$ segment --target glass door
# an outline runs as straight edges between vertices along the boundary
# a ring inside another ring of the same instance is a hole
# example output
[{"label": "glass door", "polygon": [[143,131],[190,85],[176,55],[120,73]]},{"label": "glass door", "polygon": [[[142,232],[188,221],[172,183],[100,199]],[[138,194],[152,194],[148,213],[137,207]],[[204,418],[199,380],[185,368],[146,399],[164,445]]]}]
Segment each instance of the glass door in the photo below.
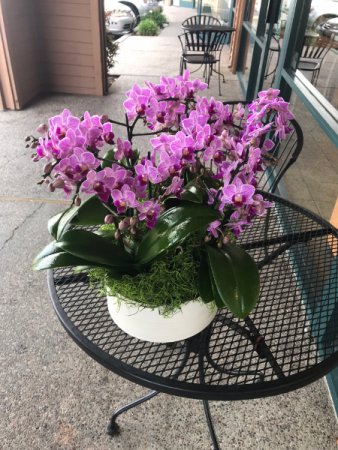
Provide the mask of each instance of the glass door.
[{"label": "glass door", "polygon": [[245,0],[243,21],[241,35],[236,71],[243,94],[246,101],[250,101],[256,96],[258,91],[262,89],[266,69],[269,59],[269,51],[274,32],[275,32],[280,8],[280,1],[258,0]]}]

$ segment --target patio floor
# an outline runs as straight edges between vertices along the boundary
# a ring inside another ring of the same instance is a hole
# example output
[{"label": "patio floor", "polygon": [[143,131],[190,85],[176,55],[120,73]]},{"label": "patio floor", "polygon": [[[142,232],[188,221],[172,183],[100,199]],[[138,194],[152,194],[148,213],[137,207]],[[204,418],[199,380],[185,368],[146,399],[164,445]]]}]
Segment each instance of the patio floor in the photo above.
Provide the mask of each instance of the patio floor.
[{"label": "patio floor", "polygon": [[[67,335],[55,315],[48,293],[45,273],[32,273],[30,267],[32,259],[50,240],[46,225],[48,218],[64,208],[61,195],[54,195],[44,188],[36,185],[41,171],[30,160],[31,149],[24,149],[23,138],[34,131],[38,125],[67,107],[76,115],[81,116],[87,109],[90,113],[107,114],[113,119],[121,120],[126,91],[135,83],[141,83],[145,78],[155,82],[161,73],[173,76],[178,73],[180,49],[177,35],[181,33],[180,23],[194,12],[185,8],[165,7],[171,25],[162,31],[159,37],[130,37],[121,43],[119,61],[112,73],[121,75],[112,85],[107,96],[99,97],[73,95],[48,95],[21,111],[8,111],[0,113],[1,148],[0,157],[0,265],[1,275],[0,294],[1,316],[0,337],[1,341],[0,362],[1,371],[0,448],[8,450],[181,450],[212,449],[211,442],[201,402],[162,394],[148,402],[122,415],[119,420],[122,434],[112,439],[104,431],[110,412],[150,391],[111,373],[86,355]],[[260,450],[333,450],[337,448],[338,426],[326,384],[323,379],[298,391],[266,399],[232,402],[209,402],[221,449]],[[223,100],[242,99],[236,77],[227,70],[227,55],[225,50],[221,71],[226,75],[226,84],[222,84]],[[215,78],[207,95],[219,96]],[[310,165],[311,147],[309,144],[308,156],[299,170]],[[147,140],[143,137],[140,149],[147,150]],[[290,183],[299,183],[296,172]]]}]

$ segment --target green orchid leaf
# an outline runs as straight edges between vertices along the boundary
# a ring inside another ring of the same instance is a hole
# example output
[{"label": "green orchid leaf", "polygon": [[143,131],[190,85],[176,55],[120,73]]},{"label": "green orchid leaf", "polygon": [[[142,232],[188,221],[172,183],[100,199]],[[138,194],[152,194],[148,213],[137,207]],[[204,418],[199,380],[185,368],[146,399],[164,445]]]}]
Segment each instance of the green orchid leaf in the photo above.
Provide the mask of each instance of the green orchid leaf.
[{"label": "green orchid leaf", "polygon": [[115,241],[115,236],[116,230],[106,230],[102,229],[104,230],[98,230],[94,232],[96,235],[100,236],[109,241]]},{"label": "green orchid leaf", "polygon": [[83,259],[85,260],[88,266],[88,262],[92,262],[109,266],[114,266],[119,267],[133,265],[134,259],[125,249],[113,244],[106,239],[92,232],[80,229],[74,229],[66,232],[56,246],[71,254]]},{"label": "green orchid leaf", "polygon": [[59,241],[65,229],[70,223],[74,216],[77,214],[79,207],[75,206],[73,206],[67,210],[62,216],[59,221],[57,231],[56,240]]},{"label": "green orchid leaf", "polygon": [[214,188],[212,189],[218,190],[222,185],[220,181],[212,177],[208,174],[206,174],[201,176],[201,179],[209,189]]},{"label": "green orchid leaf", "polygon": [[69,210],[69,208],[67,209],[62,211],[51,217],[48,222],[48,230],[49,232],[55,240],[57,238],[57,234],[59,222],[64,214]]},{"label": "green orchid leaf", "polygon": [[194,179],[198,176],[198,173],[193,173],[189,171],[191,170],[186,170],[186,178],[188,183]]},{"label": "green orchid leaf", "polygon": [[93,195],[85,201],[78,207],[77,214],[71,219],[70,223],[75,225],[100,225],[104,224],[104,218],[109,212],[100,199],[95,195]]},{"label": "green orchid leaf", "polygon": [[154,229],[148,231],[140,244],[136,255],[136,259],[139,264],[146,264],[156,257],[163,256],[170,250],[176,246],[192,233],[206,226],[211,222],[219,218],[219,213],[208,206],[185,201],[182,201],[178,207],[175,207],[163,213],[155,224]]},{"label": "green orchid leaf", "polygon": [[53,241],[44,248],[35,258],[33,262],[33,264],[37,263],[39,261],[48,256],[56,253],[60,253],[60,249],[54,245],[56,242],[57,241]]},{"label": "green orchid leaf", "polygon": [[173,208],[178,206],[181,204],[181,200],[174,196],[169,196],[164,200],[164,204],[166,209],[166,211]]},{"label": "green orchid leaf", "polygon": [[212,291],[214,300],[218,309],[220,309],[224,308],[225,305],[218,292],[212,272],[212,271],[210,267],[209,262],[208,260],[209,274],[210,280],[212,287]]},{"label": "green orchid leaf", "polygon": [[59,248],[59,253],[51,254],[43,258],[39,259],[40,260],[35,259],[31,268],[35,271],[44,270],[53,268],[66,267],[72,267],[87,264],[86,260],[82,259],[68,253],[61,252]]},{"label": "green orchid leaf", "polygon": [[112,168],[112,166],[113,162],[110,161],[116,161],[115,155],[116,149],[111,149],[104,155],[103,159],[108,160],[106,161],[102,161],[101,164],[102,169],[106,168],[107,167]]},{"label": "green orchid leaf", "polygon": [[260,281],[259,272],[256,263],[248,253],[238,246],[233,244],[226,244],[220,249],[211,246],[207,246],[208,258],[215,287],[224,306],[227,306],[232,313],[239,318],[244,318],[253,310],[259,298],[260,286]]},{"label": "green orchid leaf", "polygon": [[203,302],[208,303],[212,302],[214,299],[212,284],[212,282],[210,278],[208,261],[207,259],[207,255],[203,254],[200,264],[199,272],[198,273],[197,286],[198,290]]},{"label": "green orchid leaf", "polygon": [[184,188],[184,189],[181,195],[183,200],[192,201],[190,202],[198,203],[202,203],[203,201],[204,191],[201,184],[199,177],[198,177],[189,182]]},{"label": "green orchid leaf", "polygon": [[128,241],[127,243],[126,238],[123,238],[123,242],[127,252],[131,254],[135,257],[136,254],[139,246],[133,239],[130,239],[129,243]]}]

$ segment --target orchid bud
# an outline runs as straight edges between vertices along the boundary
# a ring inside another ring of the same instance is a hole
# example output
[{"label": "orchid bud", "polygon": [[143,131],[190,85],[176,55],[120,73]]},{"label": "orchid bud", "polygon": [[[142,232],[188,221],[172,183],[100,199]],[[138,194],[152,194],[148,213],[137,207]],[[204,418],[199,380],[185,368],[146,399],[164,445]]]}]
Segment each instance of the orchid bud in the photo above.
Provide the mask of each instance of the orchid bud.
[{"label": "orchid bud", "polygon": [[206,236],[204,239],[204,240],[207,244],[211,239],[211,237],[210,236]]},{"label": "orchid bud", "polygon": [[59,188],[64,188],[65,186],[65,182],[61,179],[59,179],[53,182],[53,187],[58,189]]},{"label": "orchid bud", "polygon": [[54,188],[53,184],[49,184],[48,188],[50,192],[54,192],[55,190],[55,186]]},{"label": "orchid bud", "polygon": [[75,207],[76,206],[80,206],[82,201],[81,200],[79,197],[77,197],[74,202]]},{"label": "orchid bud", "polygon": [[31,154],[30,158],[31,157],[32,158],[36,157],[36,154]]},{"label": "orchid bud", "polygon": [[267,161],[264,161],[263,164],[264,166],[269,167],[271,166],[271,162]]},{"label": "orchid bud", "polygon": [[116,231],[114,235],[115,239],[119,239],[121,236],[121,235],[120,231]]},{"label": "orchid bud", "polygon": [[125,241],[126,244],[129,244],[130,242],[130,238],[126,238]]},{"label": "orchid bud", "polygon": [[108,116],[109,115],[103,114],[105,115],[101,115],[100,120],[101,124],[103,124],[107,123],[109,119]]},{"label": "orchid bud", "polygon": [[127,217],[123,219],[125,220],[124,221],[127,225],[128,227],[130,224],[131,218]]},{"label": "orchid bud", "polygon": [[38,147],[39,143],[35,141],[36,142],[33,142],[30,146],[30,148],[34,149]]},{"label": "orchid bud", "polygon": [[30,146],[30,144],[27,144],[26,143],[25,148],[29,148]]},{"label": "orchid bud", "polygon": [[48,180],[46,180],[43,182],[47,185],[51,184],[50,183],[50,181]]},{"label": "orchid bud", "polygon": [[124,220],[120,222],[118,227],[120,231],[127,229],[128,227],[128,225]]},{"label": "orchid bud", "polygon": [[80,118],[81,123],[83,120],[84,122],[84,118],[83,114]]},{"label": "orchid bud", "polygon": [[26,136],[25,141],[26,142],[30,141],[31,137],[30,136]]},{"label": "orchid bud", "polygon": [[105,224],[109,224],[113,223],[113,215],[110,214],[110,215],[105,216],[105,219],[104,220]]},{"label": "orchid bud", "polygon": [[131,234],[135,235],[137,231],[136,232],[136,228],[132,227],[130,231],[131,231]]},{"label": "orchid bud", "polygon": [[52,168],[52,163],[49,163],[45,165],[44,164],[43,171],[46,175],[47,174],[51,172]]},{"label": "orchid bud", "polygon": [[164,205],[161,205],[160,208],[161,212],[164,212],[166,209]]},{"label": "orchid bud", "polygon": [[48,126],[45,124],[40,124],[38,128],[36,130],[38,133],[43,134],[47,132],[48,130]]},{"label": "orchid bud", "polygon": [[160,195],[159,197],[158,195],[158,202],[161,203],[163,202],[164,198],[164,197]]},{"label": "orchid bud", "polygon": [[135,226],[137,222],[137,218],[135,217],[136,216],[132,217],[130,221],[130,225],[133,227]]},{"label": "orchid bud", "polygon": [[218,248],[222,248],[222,245],[224,245],[220,242],[218,242],[217,246]]},{"label": "orchid bud", "polygon": [[230,238],[228,236],[224,236],[223,239],[223,244],[228,244],[230,242]]}]

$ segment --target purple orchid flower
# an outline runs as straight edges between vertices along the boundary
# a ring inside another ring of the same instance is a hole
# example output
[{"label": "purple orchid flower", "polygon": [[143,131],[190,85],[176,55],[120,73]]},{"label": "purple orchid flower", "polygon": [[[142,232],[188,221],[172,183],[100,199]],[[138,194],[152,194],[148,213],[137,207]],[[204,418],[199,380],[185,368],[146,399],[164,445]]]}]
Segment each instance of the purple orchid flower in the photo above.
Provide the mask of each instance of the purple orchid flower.
[{"label": "purple orchid flower", "polygon": [[160,158],[161,162],[158,166],[158,172],[160,175],[162,179],[162,181],[164,181],[169,177],[174,177],[179,175],[179,170],[180,172],[181,166],[180,161],[174,155],[170,156],[165,152],[162,152]]},{"label": "purple orchid flower", "polygon": [[163,85],[155,85],[154,83],[147,81],[145,81],[146,86],[147,86],[150,91],[150,95],[157,100],[160,100],[165,99],[170,97],[166,91],[166,87]]},{"label": "purple orchid flower", "polygon": [[239,177],[235,177],[231,184],[223,188],[223,193],[222,202],[232,204],[236,207],[241,207],[245,204],[251,204],[253,201],[252,196],[254,195],[255,189],[253,186],[247,184],[243,184]]},{"label": "purple orchid flower", "polygon": [[242,104],[240,103],[238,103],[235,108],[233,112],[233,116],[238,120],[242,120],[244,116],[245,112],[244,108],[242,108]]},{"label": "purple orchid flower", "polygon": [[122,160],[123,157],[130,158],[134,157],[133,156],[133,152],[131,148],[131,145],[129,141],[126,141],[122,142],[122,141],[119,137],[117,140],[117,145],[118,149],[115,153],[115,156],[116,160]]},{"label": "purple orchid flower", "polygon": [[58,157],[64,159],[62,158],[67,158],[72,155],[75,148],[80,148],[84,146],[86,142],[86,140],[83,136],[77,135],[75,133],[73,129],[69,129],[67,132],[65,137],[58,143],[59,151]]},{"label": "purple orchid flower", "polygon": [[50,135],[54,135],[57,141],[61,141],[66,135],[68,130],[71,129],[75,132],[79,128],[80,120],[77,118],[72,116],[70,111],[68,109],[64,109],[63,113],[58,116],[53,117],[49,120],[50,130]]},{"label": "purple orchid flower", "polygon": [[165,123],[165,119],[167,106],[167,102],[159,102],[155,99],[153,97],[150,101],[150,106],[148,110],[147,108],[146,114],[147,120],[152,123],[159,122],[160,124],[164,124]]},{"label": "purple orchid flower", "polygon": [[149,181],[155,184],[160,182],[161,181],[161,177],[158,173],[157,169],[154,167],[152,162],[148,160],[144,160],[144,164],[137,165],[136,164],[135,169],[137,176],[136,178],[139,183],[142,187],[147,185]]},{"label": "purple orchid flower", "polygon": [[94,170],[100,165],[100,161],[91,153],[84,150],[80,148],[75,148],[74,153],[69,159],[71,165],[74,169],[75,173],[82,175],[82,177],[86,176],[90,170]]},{"label": "purple orchid flower", "polygon": [[81,187],[81,191],[90,194],[95,194],[103,201],[107,204],[112,189],[115,187],[116,181],[115,174],[111,168],[106,168],[101,171],[97,173],[93,170],[89,171],[86,181],[84,181]]},{"label": "purple orchid flower", "polygon": [[171,149],[171,143],[175,140],[175,136],[171,135],[161,134],[159,138],[155,138],[150,141],[153,147],[153,151],[151,156],[151,160],[154,164],[155,163],[156,153],[159,151],[164,151],[170,155],[172,154]]},{"label": "purple orchid flower", "polygon": [[151,94],[150,90],[145,88],[140,88],[138,85],[134,84],[132,90],[127,92],[128,99],[124,102],[124,106],[127,111],[127,115],[129,120],[134,120],[137,116],[141,117],[145,116],[146,110],[148,108],[148,104],[149,98]]},{"label": "purple orchid flower", "polygon": [[195,146],[194,139],[190,136],[185,136],[183,132],[179,131],[176,135],[176,139],[171,143],[171,147],[172,153],[178,160],[183,159],[184,162],[193,164],[195,162],[196,156],[194,152]]},{"label": "purple orchid flower", "polygon": [[160,85],[163,86],[164,89],[168,96],[173,98],[176,97],[177,93],[178,93],[179,89],[174,78],[169,77],[167,78],[162,75],[161,74],[160,81]]},{"label": "purple orchid flower", "polygon": [[249,205],[247,205],[246,210],[248,215],[250,216],[257,215],[263,216],[267,208],[273,206],[273,204],[267,201],[264,201],[263,197],[259,194],[257,194],[253,196],[253,203]]},{"label": "purple orchid flower", "polygon": [[238,238],[240,233],[245,230],[245,226],[248,226],[253,225],[248,217],[247,220],[239,220],[235,222],[230,222],[227,224],[225,226],[230,228],[234,235]]},{"label": "purple orchid flower", "polygon": [[222,146],[222,142],[219,138],[215,138],[210,142],[210,146],[204,151],[203,157],[203,161],[206,162],[211,160],[212,159],[214,160],[215,164],[220,164],[223,162],[224,156],[223,151],[221,151]]},{"label": "purple orchid flower", "polygon": [[128,207],[134,208],[138,206],[139,205],[136,199],[135,194],[135,193],[131,191],[129,186],[126,184],[120,189],[122,190],[112,190],[111,195],[114,200],[114,204],[117,208],[119,214],[123,213],[127,208]]},{"label": "purple orchid flower", "polygon": [[38,157],[39,160],[45,158],[48,163],[53,157],[55,154],[55,157],[58,152],[58,149],[56,152],[51,141],[48,136],[48,133],[45,134],[45,139],[41,138],[39,138],[39,145],[36,150]]},{"label": "purple orchid flower", "polygon": [[183,130],[186,135],[191,135],[195,140],[195,136],[197,133],[197,126],[199,126],[203,128],[205,125],[207,120],[205,116],[200,115],[195,111],[191,111],[190,115],[189,113],[189,118],[185,118],[185,119],[181,118],[181,122]]},{"label": "purple orchid flower", "polygon": [[138,216],[140,220],[142,220],[146,219],[146,226],[147,226],[152,229],[154,228],[154,225],[157,220],[160,213],[161,208],[157,201],[151,200],[147,201],[146,200],[143,204],[139,204],[137,208],[139,212],[141,212],[142,213]]},{"label": "purple orchid flower", "polygon": [[170,195],[172,192],[177,198],[181,199],[181,194],[183,191],[182,185],[184,180],[176,176],[176,177],[173,178],[172,183],[166,190],[165,193],[165,195]]},{"label": "purple orchid flower", "polygon": [[222,230],[218,227],[222,224],[221,223],[219,220],[216,220],[209,224],[208,228],[207,226],[207,231],[213,235],[216,239],[218,236],[218,231],[221,235],[222,234]]}]

